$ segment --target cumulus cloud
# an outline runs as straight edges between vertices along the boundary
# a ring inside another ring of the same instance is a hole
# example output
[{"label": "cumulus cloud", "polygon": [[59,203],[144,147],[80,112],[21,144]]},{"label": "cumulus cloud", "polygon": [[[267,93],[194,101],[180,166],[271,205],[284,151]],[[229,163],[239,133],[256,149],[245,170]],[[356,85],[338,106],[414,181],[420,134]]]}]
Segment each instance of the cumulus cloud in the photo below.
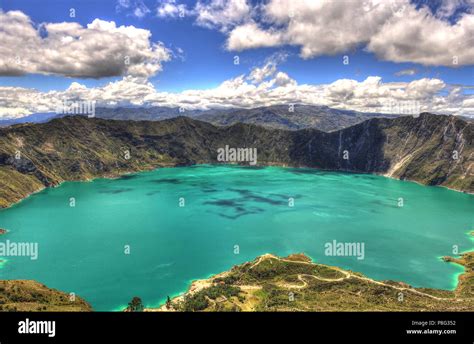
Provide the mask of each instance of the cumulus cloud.
[{"label": "cumulus cloud", "polygon": [[458,9],[461,8],[472,8],[474,4],[474,0],[441,0],[438,8],[436,12],[436,16],[443,19],[448,19],[455,15]]},{"label": "cumulus cloud", "polygon": [[[198,5],[198,24],[212,28],[218,28],[228,36],[226,46],[228,50],[240,51],[248,49],[289,45],[300,46],[300,57],[307,58],[344,53],[360,47],[374,53],[381,59],[397,62],[413,62],[425,65],[437,65],[450,66],[474,64],[474,2],[470,0],[443,1],[436,14],[432,13],[428,7],[414,5],[408,0],[309,1],[273,0],[252,7],[244,0],[226,2],[222,0],[212,0],[207,6]],[[456,22],[452,23],[446,19],[454,15],[460,6],[466,11],[456,16]],[[231,12],[224,9],[234,8]]]},{"label": "cumulus cloud", "polygon": [[235,28],[230,32],[226,45],[227,49],[233,51],[240,51],[248,49],[267,47],[281,46],[283,41],[281,32],[272,29],[264,30],[258,27],[257,23],[251,22],[239,26]]},{"label": "cumulus cloud", "polygon": [[401,17],[394,17],[373,36],[367,46],[368,50],[373,52],[382,59],[397,62],[415,62],[425,65],[437,65],[450,66],[474,64],[474,14],[463,14],[454,26],[450,22],[439,19],[432,15],[428,8],[415,9],[414,5],[409,5]]},{"label": "cumulus cloud", "polygon": [[128,76],[100,87],[89,88],[75,81],[64,91],[41,92],[36,90],[16,87],[0,87],[0,117],[6,118],[22,116],[31,113],[53,111],[64,101],[95,101],[97,106],[158,106],[181,107],[188,109],[230,108],[235,107],[246,108],[282,104],[302,104],[325,105],[333,108],[355,110],[366,112],[400,113],[400,108],[408,107],[414,113],[424,111],[439,113],[462,115],[474,115],[474,95],[466,93],[462,86],[451,86],[439,79],[424,78],[408,82],[384,82],[379,76],[371,76],[362,81],[350,79],[340,79],[328,84],[313,85],[309,84],[299,84],[286,73],[277,70],[276,65],[268,62],[262,66],[256,67],[247,74],[226,80],[216,88],[200,90],[187,90],[180,92],[165,92],[158,90],[145,78]]},{"label": "cumulus cloud", "polygon": [[[458,66],[474,64],[474,0],[442,0],[435,14],[424,4],[418,6],[407,0],[384,0],[318,1],[270,0],[254,4],[249,0],[198,0],[194,7],[186,11],[186,15],[194,16],[196,24],[207,28],[220,30],[227,36],[225,47],[231,51],[290,45],[300,47],[300,56],[306,59],[327,55],[346,53],[358,48],[364,48],[381,59],[396,62],[411,62],[427,65]],[[158,9],[158,17],[176,17],[180,5],[174,0],[163,0]]]},{"label": "cumulus cloud", "polygon": [[171,56],[170,52],[161,42],[151,43],[151,31],[130,26],[117,26],[115,22],[96,19],[84,27],[76,22],[44,23],[37,27],[28,16],[19,11],[0,12],[0,75],[20,75],[29,73],[58,75],[70,77],[89,78],[95,78],[128,75],[143,77],[148,77],[154,75],[162,69],[162,63],[169,60]]},{"label": "cumulus cloud", "polygon": [[269,77],[274,75],[276,71],[276,64],[271,62],[267,62],[263,67],[258,67],[253,69],[248,78],[250,80],[254,83],[260,83],[265,79]]},{"label": "cumulus cloud", "polygon": [[273,54],[267,58],[262,66],[257,66],[252,69],[247,78],[248,81],[249,79],[252,83],[259,84],[265,80],[272,77],[276,74],[278,65],[286,61],[288,57],[288,53],[281,51],[283,52],[278,52]]},{"label": "cumulus cloud", "polygon": [[121,12],[123,11],[127,12],[127,14],[131,15],[137,18],[142,18],[152,11],[147,7],[143,1],[144,0],[118,0],[117,3],[116,8],[117,12]]},{"label": "cumulus cloud", "polygon": [[251,6],[247,0],[198,0],[194,10],[196,17],[196,22],[198,25],[210,28],[216,28],[223,31],[226,31],[233,27],[250,19],[252,10]]},{"label": "cumulus cloud", "polygon": [[186,5],[177,3],[176,0],[160,0],[158,4],[157,11],[157,16],[161,18],[164,18],[169,17],[174,18],[179,17],[177,16],[183,17],[190,13],[191,12],[187,9]]}]

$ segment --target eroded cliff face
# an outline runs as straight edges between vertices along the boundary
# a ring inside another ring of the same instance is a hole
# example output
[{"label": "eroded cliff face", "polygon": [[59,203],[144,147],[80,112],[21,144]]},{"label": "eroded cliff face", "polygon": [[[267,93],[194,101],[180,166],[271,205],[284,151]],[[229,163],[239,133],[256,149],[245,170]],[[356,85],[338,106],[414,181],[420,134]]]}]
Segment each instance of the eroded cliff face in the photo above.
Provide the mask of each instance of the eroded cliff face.
[{"label": "eroded cliff face", "polygon": [[418,119],[407,117],[397,119],[392,122],[382,121],[382,127],[386,137],[383,148],[384,154],[390,161],[389,169],[383,172],[388,176],[404,179],[414,180],[427,185],[441,185],[463,191],[474,192],[474,150],[473,146],[474,132],[472,122],[468,122],[452,116],[435,116],[428,114],[422,114]]},{"label": "eroded cliff face", "polygon": [[258,148],[258,165],[304,166],[330,170],[338,170],[384,174],[392,177],[411,180],[430,185],[441,185],[463,191],[474,192],[473,124],[455,117],[427,114],[421,114],[418,118],[404,117],[393,119],[376,118],[339,131],[329,133],[311,129],[292,131],[265,128],[250,124],[239,123],[228,127],[216,127],[207,123],[182,117],[157,122],[141,121],[117,121],[76,116],[57,119],[47,123],[21,125],[0,129],[0,206],[5,207],[42,188],[56,185],[63,181],[117,176],[127,172],[144,170],[162,166],[188,165],[199,163],[217,163],[217,150],[227,145],[236,148]]},{"label": "eroded cliff face", "polygon": [[393,119],[375,118],[339,131],[328,133],[315,130],[303,130],[291,132],[263,130],[241,124],[226,128],[228,138],[236,146],[256,146],[259,152],[258,159],[259,163],[264,164],[275,162],[293,166],[305,166],[333,170],[339,170],[382,174],[390,177],[413,180],[428,185],[441,185],[463,191],[474,192],[474,156],[473,141],[474,133],[472,123],[452,116],[443,116],[424,113],[416,118],[410,116]]}]

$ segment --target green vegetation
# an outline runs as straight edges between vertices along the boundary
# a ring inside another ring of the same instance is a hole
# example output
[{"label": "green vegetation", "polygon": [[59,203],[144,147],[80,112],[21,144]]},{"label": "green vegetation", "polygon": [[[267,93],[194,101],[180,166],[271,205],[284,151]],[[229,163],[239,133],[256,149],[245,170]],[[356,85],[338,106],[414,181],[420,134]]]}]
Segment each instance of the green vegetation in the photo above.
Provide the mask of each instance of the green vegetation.
[{"label": "green vegetation", "polygon": [[264,255],[251,262],[236,266],[226,273],[221,274],[206,281],[206,287],[194,292],[190,291],[180,298],[171,302],[173,310],[182,311],[474,311],[474,252],[464,254],[459,258],[445,258],[445,260],[462,264],[467,271],[459,278],[458,287],[453,291],[422,288],[414,288],[402,282],[388,281],[375,281],[361,274],[310,262],[309,258],[301,254],[281,258],[270,255]]},{"label": "green vegetation", "polygon": [[0,281],[0,311],[92,311],[91,306],[81,298],[77,296],[72,297],[66,293],[53,289],[48,288],[44,285],[34,281],[28,280],[10,280],[6,281]]},{"label": "green vegetation", "polygon": [[168,295],[167,297],[166,304],[165,304],[167,309],[171,309],[172,307],[171,299]]},{"label": "green vegetation", "polygon": [[127,311],[134,312],[143,312],[144,308],[141,298],[137,297],[133,297],[131,301],[129,302],[128,306]]},{"label": "green vegetation", "polygon": [[177,310],[191,312],[197,311],[201,311],[207,309],[211,304],[216,306],[218,302],[231,299],[233,296],[240,300],[243,300],[239,295],[241,291],[239,287],[226,285],[227,284],[217,284],[197,292],[193,294],[189,294],[185,295],[183,301],[179,302],[174,306]]}]

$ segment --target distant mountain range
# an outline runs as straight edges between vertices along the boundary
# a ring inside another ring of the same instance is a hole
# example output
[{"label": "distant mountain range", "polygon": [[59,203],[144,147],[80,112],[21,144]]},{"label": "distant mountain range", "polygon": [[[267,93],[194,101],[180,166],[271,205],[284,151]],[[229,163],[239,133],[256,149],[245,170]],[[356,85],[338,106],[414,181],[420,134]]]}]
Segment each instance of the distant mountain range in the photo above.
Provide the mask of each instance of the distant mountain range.
[{"label": "distant mountain range", "polygon": [[28,115],[23,117],[3,120],[0,120],[0,127],[4,127],[16,124],[29,123],[41,123],[46,122],[53,118],[58,117],[57,113],[52,112],[48,112],[50,113],[37,113]]},{"label": "distant mountain range", "polygon": [[[118,176],[127,172],[140,171],[161,166],[189,165],[203,163],[218,163],[217,150],[227,145],[231,147],[252,147],[258,149],[258,166],[273,165],[299,167],[310,167],[327,170],[383,174],[395,178],[412,180],[429,185],[441,185],[463,191],[474,192],[474,129],[472,123],[456,117],[424,113],[417,118],[406,116],[392,119],[386,118],[373,118],[353,126],[329,133],[314,129],[303,129],[294,131],[268,128],[251,124],[238,123],[225,127],[218,127],[205,122],[185,117],[179,117],[158,121],[127,121],[71,116],[56,119],[40,124],[26,124],[0,129],[0,207],[8,206],[35,191],[69,180],[83,180],[98,177]],[[124,157],[124,151],[129,151],[130,159]]]},{"label": "distant mountain range", "polygon": [[[183,116],[197,119],[221,126],[226,126],[238,123],[249,123],[277,129],[294,130],[313,128],[325,131],[335,131],[362,122],[368,119],[378,117],[393,118],[397,115],[365,113],[355,111],[334,109],[325,106],[301,105],[297,104],[291,107],[287,105],[279,105],[247,109],[236,108],[228,109],[196,110],[186,110],[181,112],[179,108],[165,107],[122,107],[112,108],[96,107],[95,116],[99,118],[117,120],[154,121]],[[7,126],[20,123],[39,123],[65,115],[50,113],[48,114],[34,114],[22,118],[0,121],[0,126]]]},{"label": "distant mountain range", "polygon": [[212,123],[216,125],[225,126],[237,123],[245,123],[254,124],[276,129],[295,130],[313,128],[328,132],[351,126],[371,118],[381,117],[388,118],[394,118],[399,116],[373,113],[364,113],[355,111],[334,109],[326,106],[302,105],[295,105],[292,109],[287,105],[276,105],[274,106],[262,107],[251,109],[234,109],[222,111],[208,111],[201,114],[196,117],[197,119]]}]

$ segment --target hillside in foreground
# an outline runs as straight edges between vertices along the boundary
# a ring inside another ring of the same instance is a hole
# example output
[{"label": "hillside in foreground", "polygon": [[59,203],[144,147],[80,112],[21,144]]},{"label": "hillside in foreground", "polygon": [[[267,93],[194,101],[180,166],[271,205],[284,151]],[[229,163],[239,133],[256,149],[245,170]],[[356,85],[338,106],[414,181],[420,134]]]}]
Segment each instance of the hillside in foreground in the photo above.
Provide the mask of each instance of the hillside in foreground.
[{"label": "hillside in foreground", "polygon": [[453,291],[422,288],[414,288],[402,282],[373,280],[359,273],[341,269],[336,267],[313,263],[305,254],[296,254],[283,258],[268,254],[261,256],[254,260],[234,267],[229,271],[214,276],[206,280],[194,281],[188,292],[172,300],[158,309],[147,309],[147,311],[321,311],[474,311],[474,252],[463,254],[459,259],[446,257],[446,261],[461,264],[465,267],[465,273],[460,276],[457,288]]},{"label": "hillside in foreground", "polygon": [[71,299],[70,295],[64,292],[49,288],[42,284],[31,280],[0,280],[0,311],[27,311],[31,312],[38,311],[42,312],[49,311],[92,311],[91,306],[84,300],[77,296]]}]

